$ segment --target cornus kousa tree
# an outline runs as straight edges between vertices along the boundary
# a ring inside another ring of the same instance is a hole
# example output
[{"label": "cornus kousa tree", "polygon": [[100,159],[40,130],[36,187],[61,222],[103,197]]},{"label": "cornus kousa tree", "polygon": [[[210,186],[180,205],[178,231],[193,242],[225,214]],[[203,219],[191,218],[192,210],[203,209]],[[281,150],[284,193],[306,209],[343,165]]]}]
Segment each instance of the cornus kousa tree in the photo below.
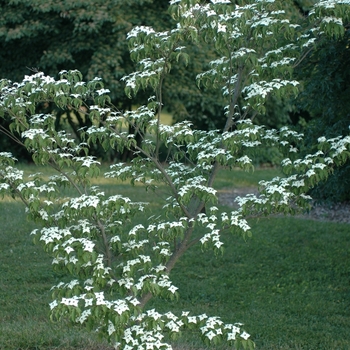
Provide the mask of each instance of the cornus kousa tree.
[{"label": "cornus kousa tree", "polygon": [[[124,78],[127,93],[130,97],[142,89],[151,89],[153,93],[147,104],[133,111],[119,111],[110,103],[109,92],[98,78],[85,83],[78,71],[62,71],[58,80],[40,73],[25,77],[19,84],[1,80],[0,116],[12,118],[12,137],[19,133],[21,137],[18,141],[31,152],[35,164],[50,166],[56,173],[48,178],[36,173],[26,180],[10,152],[0,152],[0,190],[3,196],[10,195],[23,201],[29,217],[41,224],[31,234],[53,258],[53,268],[73,276],[70,282],[62,282],[52,288],[53,301],[50,305],[52,320],[66,318],[100,332],[118,349],[171,349],[171,340],[187,329],[197,332],[208,345],[224,341],[233,347],[254,348],[253,340],[240,323],[225,323],[218,316],[196,315],[185,311],[181,314],[163,313],[145,306],[152,297],[174,298],[181,294],[171,280],[171,271],[183,254],[194,245],[201,245],[206,251],[223,252],[222,236],[230,234],[251,235],[248,218],[278,213],[293,214],[308,207],[310,198],[307,191],[330,174],[335,166],[341,165],[349,156],[350,136],[331,139],[320,138],[316,150],[300,159],[297,146],[304,136],[286,128],[271,130],[253,124],[250,118],[264,106],[265,97],[269,94],[284,94],[296,91],[299,83],[291,78],[291,70],[323,34],[341,35],[343,31],[342,21],[350,12],[345,1],[320,1],[310,13],[310,24],[308,31],[286,18],[282,2],[270,0],[242,1],[239,5],[227,0],[213,0],[209,2],[172,0],[169,12],[178,23],[175,29],[165,32],[157,32],[148,27],[135,27],[128,35],[131,55],[140,69]],[[166,127],[160,123],[164,82],[173,65],[184,64],[191,59],[186,53],[186,45],[195,45],[199,40],[215,47],[218,56],[197,78],[198,86],[211,85],[221,90],[228,104],[223,111],[227,119],[225,129],[207,131],[193,130],[189,121]],[[238,209],[225,213],[217,207],[218,198],[214,185],[215,176],[222,167],[252,169],[251,150],[270,145],[278,145],[287,154],[281,165],[286,176],[260,182],[260,195],[249,195],[237,199]],[[147,222],[140,222],[138,213],[149,210],[148,204],[135,202],[117,193],[106,193],[91,182],[97,176],[143,184],[148,190],[166,189],[162,213],[151,213]],[[76,110],[93,125],[83,131],[83,143],[64,131],[56,132],[54,115],[37,113],[39,103],[50,102],[62,108]],[[109,170],[102,174],[99,161],[88,154],[89,145],[100,142],[105,149],[129,150],[136,155],[132,162],[112,164]],[[136,135],[125,132],[129,123],[142,139],[141,146],[136,141]]]}]

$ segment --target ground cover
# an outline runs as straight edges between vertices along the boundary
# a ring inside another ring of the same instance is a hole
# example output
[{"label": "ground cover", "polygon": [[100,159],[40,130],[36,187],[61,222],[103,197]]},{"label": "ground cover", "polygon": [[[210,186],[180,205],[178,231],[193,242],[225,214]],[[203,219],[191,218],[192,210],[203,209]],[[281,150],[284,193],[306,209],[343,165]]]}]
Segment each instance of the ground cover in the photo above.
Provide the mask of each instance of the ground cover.
[{"label": "ground cover", "polygon": [[[224,237],[225,253],[216,257],[212,252],[205,253],[198,247],[188,252],[173,270],[173,279],[180,291],[180,299],[167,305],[153,300],[149,307],[169,308],[173,310],[188,310],[194,313],[220,314],[226,321],[241,320],[256,342],[258,349],[302,349],[313,350],[350,349],[350,335],[348,331],[350,320],[350,224],[323,222],[301,218],[278,217],[251,222],[253,237],[246,240],[238,236],[228,235]],[[51,271],[51,260],[39,246],[34,246],[28,233],[35,228],[35,224],[27,221],[23,213],[24,207],[10,199],[0,202],[0,251],[1,256],[0,283],[0,350],[27,350],[89,350],[108,349],[107,344],[100,344],[94,336],[76,327],[72,328],[64,323],[50,323],[49,316],[50,287],[65,277]],[[222,192],[232,185],[239,188],[255,186],[260,179],[273,177],[279,174],[276,169],[258,169],[253,173],[222,171],[216,184]],[[142,201],[145,197],[144,188],[130,187],[126,182],[96,181],[106,191],[117,192]],[[185,340],[175,344],[178,349],[200,349],[204,346],[190,335]],[[146,199],[152,203],[151,211],[160,210],[158,197],[149,192]],[[29,165],[23,168],[29,174]]]}]

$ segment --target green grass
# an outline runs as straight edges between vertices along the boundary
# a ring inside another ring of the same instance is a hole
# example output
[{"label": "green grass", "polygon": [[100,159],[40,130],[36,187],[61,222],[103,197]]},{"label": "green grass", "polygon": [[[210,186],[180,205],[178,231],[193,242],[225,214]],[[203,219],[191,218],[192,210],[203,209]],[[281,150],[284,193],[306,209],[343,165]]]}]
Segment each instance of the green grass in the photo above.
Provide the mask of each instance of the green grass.
[{"label": "green grass", "polygon": [[174,306],[198,313],[219,314],[227,321],[238,321],[244,323],[247,331],[251,333],[259,349],[305,349],[309,350],[350,349],[350,334],[349,330],[350,318],[349,308],[350,294],[350,226],[346,224],[324,223],[301,219],[281,217],[253,222],[253,237],[246,242],[239,237],[225,236],[226,250],[223,256],[216,257],[212,254],[204,253],[199,249],[189,252],[176,267],[174,273],[174,282],[179,288],[182,297]]},{"label": "green grass", "polygon": [[[176,303],[153,300],[149,306],[171,311],[189,310],[196,314],[220,315],[227,322],[242,322],[257,344],[257,349],[270,350],[313,350],[350,349],[350,225],[344,224],[319,222],[297,218],[280,217],[251,222],[253,237],[245,242],[240,236],[228,235],[224,237],[225,253],[217,257],[211,252],[203,252],[199,246],[188,252],[172,271],[175,285],[179,287],[180,298]],[[25,219],[22,205],[11,200],[0,202],[0,350],[108,350],[107,344],[100,344],[94,336],[77,327],[72,329],[63,323],[50,323],[49,316],[50,288],[62,278],[51,270],[51,261],[39,246],[34,246],[29,233],[36,226]],[[265,178],[271,178],[279,174],[276,169],[258,169],[255,173],[234,172],[222,171],[216,183],[218,188],[250,186]],[[152,202],[152,211],[158,210],[157,197],[150,192],[146,197],[144,190],[139,186],[132,188],[126,184],[109,181],[99,181],[105,191],[114,191],[133,198]],[[176,349],[204,349],[203,345],[191,334],[176,343]],[[26,172],[31,172],[25,167]]]},{"label": "green grass", "polygon": [[232,170],[226,169],[220,169],[220,175],[215,179],[214,188],[219,189],[237,187],[250,187],[258,185],[259,181],[264,180],[270,180],[278,176],[283,177],[282,172],[277,168],[258,168],[253,171],[246,172],[239,168]]},{"label": "green grass", "polygon": [[64,324],[54,324],[49,321],[50,288],[59,282],[60,277],[51,270],[51,260],[39,246],[34,246],[29,234],[36,226],[32,223],[27,221],[24,216],[24,208],[22,204],[11,201],[0,202],[0,220],[1,224],[0,245],[0,336],[0,350],[26,350],[57,349],[72,350],[70,349],[98,350],[99,343],[89,334],[77,329],[71,329]]},{"label": "green grass", "polygon": [[162,110],[161,117],[161,123],[165,125],[172,125],[173,121],[173,118],[171,114],[167,112],[163,111]]}]

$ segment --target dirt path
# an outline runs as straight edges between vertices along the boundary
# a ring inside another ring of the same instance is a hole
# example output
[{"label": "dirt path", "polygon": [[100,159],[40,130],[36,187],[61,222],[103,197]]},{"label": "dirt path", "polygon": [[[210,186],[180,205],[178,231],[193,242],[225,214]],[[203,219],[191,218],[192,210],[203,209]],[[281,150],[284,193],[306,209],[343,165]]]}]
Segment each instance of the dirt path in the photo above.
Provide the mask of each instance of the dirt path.
[{"label": "dirt path", "polygon": [[[309,213],[302,215],[302,217],[316,220],[325,221],[330,221],[346,223],[350,224],[350,204],[349,202],[343,203],[328,205],[314,205],[312,209]],[[219,204],[226,205],[232,207],[237,207],[234,201],[235,198],[239,196],[243,196],[249,193],[259,194],[258,193],[257,189],[253,187],[244,187],[246,188],[228,189],[224,189],[219,191]]]}]

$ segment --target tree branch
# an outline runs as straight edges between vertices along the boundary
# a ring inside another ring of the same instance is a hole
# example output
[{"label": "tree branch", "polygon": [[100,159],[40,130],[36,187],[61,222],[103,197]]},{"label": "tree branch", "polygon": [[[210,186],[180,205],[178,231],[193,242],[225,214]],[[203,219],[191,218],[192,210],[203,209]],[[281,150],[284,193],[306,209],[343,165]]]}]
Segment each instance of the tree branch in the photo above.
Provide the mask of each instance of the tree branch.
[{"label": "tree branch", "polygon": [[[166,274],[168,274],[169,275],[171,271],[174,267],[176,263],[179,259],[193,244],[188,244],[188,243],[193,232],[194,228],[192,224],[190,224],[190,226],[185,234],[185,236],[183,240],[180,244],[178,248],[173,253],[166,265]],[[142,309],[153,296],[150,292],[146,294],[140,299],[140,302],[139,307]]]},{"label": "tree branch", "polygon": [[24,147],[25,147],[24,143],[19,139],[16,137],[9,131],[4,127],[1,124],[0,126],[0,132],[2,133],[20,145]]},{"label": "tree branch", "polygon": [[61,170],[55,163],[53,159],[50,160],[52,161],[47,164],[49,165],[54,169],[65,177],[77,191],[80,195],[82,195],[84,194],[81,190],[73,180],[68,174]]}]

